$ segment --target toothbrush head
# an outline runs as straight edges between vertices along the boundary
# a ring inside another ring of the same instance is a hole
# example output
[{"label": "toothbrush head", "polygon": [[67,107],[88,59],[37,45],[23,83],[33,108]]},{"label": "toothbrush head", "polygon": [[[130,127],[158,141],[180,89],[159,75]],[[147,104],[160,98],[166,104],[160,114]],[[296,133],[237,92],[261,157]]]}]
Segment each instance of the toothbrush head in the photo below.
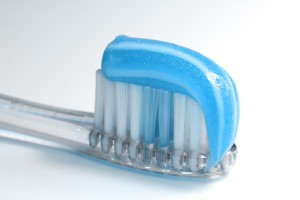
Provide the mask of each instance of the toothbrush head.
[{"label": "toothbrush head", "polygon": [[107,46],[104,52],[101,70],[97,71],[95,118],[94,130],[91,134],[90,139],[91,145],[100,157],[123,165],[150,171],[183,176],[206,177],[224,174],[233,166],[238,151],[234,143],[237,131],[239,112],[239,106],[237,92],[234,83],[226,71],[209,59],[194,51],[177,45],[159,41],[119,36]]}]

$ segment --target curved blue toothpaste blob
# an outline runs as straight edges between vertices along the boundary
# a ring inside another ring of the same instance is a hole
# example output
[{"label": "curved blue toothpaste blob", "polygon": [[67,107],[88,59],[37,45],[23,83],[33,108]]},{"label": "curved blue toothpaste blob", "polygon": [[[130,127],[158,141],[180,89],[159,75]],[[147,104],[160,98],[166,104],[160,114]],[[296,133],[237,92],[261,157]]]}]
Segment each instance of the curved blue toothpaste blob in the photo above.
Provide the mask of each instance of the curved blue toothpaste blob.
[{"label": "curved blue toothpaste blob", "polygon": [[208,170],[220,162],[224,155],[230,148],[233,144],[236,136],[239,113],[239,109],[237,93],[234,83],[225,70],[209,59],[202,55],[194,51],[177,45],[159,41],[135,38],[131,38],[124,36],[119,36],[108,45],[103,54],[102,67],[103,74],[109,79],[115,81],[119,81],[168,90],[170,91],[184,94],[196,100],[202,108],[205,119],[210,153],[208,162],[206,168]]}]

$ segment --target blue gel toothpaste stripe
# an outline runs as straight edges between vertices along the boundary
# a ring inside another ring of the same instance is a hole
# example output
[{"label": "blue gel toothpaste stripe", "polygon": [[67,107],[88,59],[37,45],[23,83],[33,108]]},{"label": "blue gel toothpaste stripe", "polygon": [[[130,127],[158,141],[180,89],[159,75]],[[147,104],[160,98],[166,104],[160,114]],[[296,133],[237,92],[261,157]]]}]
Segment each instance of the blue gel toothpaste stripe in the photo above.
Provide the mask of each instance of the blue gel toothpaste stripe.
[{"label": "blue gel toothpaste stripe", "polygon": [[[166,90],[171,92],[184,94],[194,99],[200,106],[203,112],[206,124],[209,150],[209,158],[206,167],[207,171],[218,163],[233,144],[236,135],[238,122],[239,108],[237,93],[234,83],[225,70],[206,57],[192,50],[173,44],[153,40],[125,37],[127,36],[119,36],[107,46],[104,52],[102,62],[102,71],[105,77],[110,80],[124,82]],[[152,126],[145,135],[145,143],[151,143],[155,134]],[[159,102],[159,97],[153,100],[155,101],[148,107],[156,107]],[[149,112],[147,116],[151,121],[151,115],[157,114]],[[163,146],[166,142],[164,138],[161,140]]]}]

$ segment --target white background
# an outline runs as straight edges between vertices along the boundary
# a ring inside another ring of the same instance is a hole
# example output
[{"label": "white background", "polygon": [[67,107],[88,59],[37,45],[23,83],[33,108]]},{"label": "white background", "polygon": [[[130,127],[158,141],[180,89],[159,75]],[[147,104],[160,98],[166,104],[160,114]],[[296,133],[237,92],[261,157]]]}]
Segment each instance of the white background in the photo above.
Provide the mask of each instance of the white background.
[{"label": "white background", "polygon": [[299,75],[300,61],[300,1],[237,1],[231,0],[221,1],[96,1],[9,1],[0,0],[0,93],[61,107],[87,111],[94,111],[95,72],[100,66],[102,53],[106,45],[118,34],[162,40],[182,45],[200,52],[212,59],[228,71],[235,81],[239,92],[241,109],[240,124],[236,141],[239,149],[239,156],[235,167],[227,177],[213,181],[185,180],[146,175],[115,168],[74,154],[0,139],[0,200],[71,199],[220,199],[300,199],[299,190],[299,145],[300,103],[299,92],[300,80]]}]

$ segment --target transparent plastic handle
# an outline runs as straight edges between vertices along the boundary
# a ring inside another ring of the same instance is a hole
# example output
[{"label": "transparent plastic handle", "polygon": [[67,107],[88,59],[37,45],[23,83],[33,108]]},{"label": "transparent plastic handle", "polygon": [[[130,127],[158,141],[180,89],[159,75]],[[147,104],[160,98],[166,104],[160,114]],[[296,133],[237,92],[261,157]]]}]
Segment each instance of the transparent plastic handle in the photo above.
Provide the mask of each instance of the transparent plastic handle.
[{"label": "transparent plastic handle", "polygon": [[[77,149],[86,149],[90,148],[89,141],[89,136],[92,130],[94,121],[94,115],[91,113],[82,112],[64,109],[52,107],[15,98],[0,94],[0,128],[17,132],[22,134],[68,146],[69,147]],[[21,140],[25,140],[21,134],[16,134],[20,137],[13,136],[11,137],[7,134],[1,136],[3,137]]]}]

